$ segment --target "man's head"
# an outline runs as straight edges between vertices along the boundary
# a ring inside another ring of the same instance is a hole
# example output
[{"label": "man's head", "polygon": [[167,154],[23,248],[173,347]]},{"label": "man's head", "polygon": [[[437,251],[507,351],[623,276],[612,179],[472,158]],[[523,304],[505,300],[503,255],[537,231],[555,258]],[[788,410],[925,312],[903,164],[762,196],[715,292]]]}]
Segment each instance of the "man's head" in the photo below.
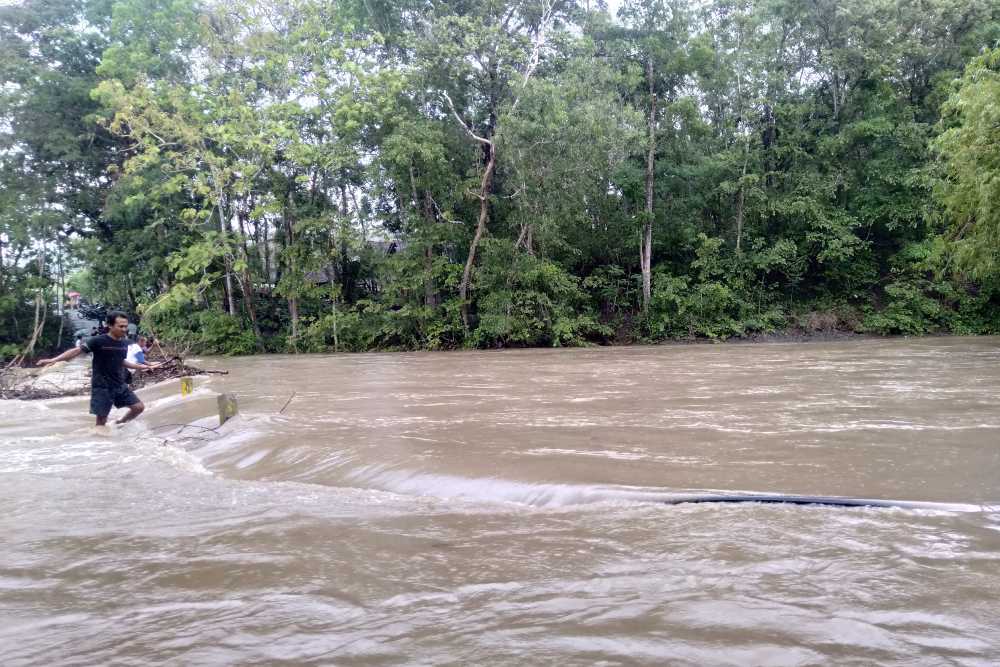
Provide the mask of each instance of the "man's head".
[{"label": "man's head", "polygon": [[122,311],[110,311],[107,316],[106,322],[109,329],[109,334],[116,339],[120,339],[127,336],[128,328],[128,317]]}]

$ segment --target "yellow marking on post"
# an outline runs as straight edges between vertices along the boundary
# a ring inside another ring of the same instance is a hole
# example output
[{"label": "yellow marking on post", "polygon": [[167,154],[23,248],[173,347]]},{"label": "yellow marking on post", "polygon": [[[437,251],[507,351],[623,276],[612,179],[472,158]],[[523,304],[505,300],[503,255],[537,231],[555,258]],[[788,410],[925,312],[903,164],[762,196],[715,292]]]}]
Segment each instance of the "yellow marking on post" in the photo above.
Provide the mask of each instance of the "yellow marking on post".
[{"label": "yellow marking on post", "polygon": [[180,380],[181,393],[182,397],[191,394],[193,390],[193,378],[189,377],[182,377]]}]

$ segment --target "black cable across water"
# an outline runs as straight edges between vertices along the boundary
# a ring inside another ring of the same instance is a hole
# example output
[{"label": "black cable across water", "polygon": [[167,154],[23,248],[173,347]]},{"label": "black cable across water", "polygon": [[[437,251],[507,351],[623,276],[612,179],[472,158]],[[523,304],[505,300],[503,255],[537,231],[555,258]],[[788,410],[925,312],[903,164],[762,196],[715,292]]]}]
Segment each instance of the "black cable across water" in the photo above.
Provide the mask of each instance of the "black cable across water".
[{"label": "black cable across water", "polygon": [[760,503],[854,507],[867,507],[923,509],[954,511],[973,511],[983,509],[978,505],[885,499],[873,499],[848,497],[774,494],[722,494],[675,494],[661,501],[665,504],[673,505],[691,503]]}]

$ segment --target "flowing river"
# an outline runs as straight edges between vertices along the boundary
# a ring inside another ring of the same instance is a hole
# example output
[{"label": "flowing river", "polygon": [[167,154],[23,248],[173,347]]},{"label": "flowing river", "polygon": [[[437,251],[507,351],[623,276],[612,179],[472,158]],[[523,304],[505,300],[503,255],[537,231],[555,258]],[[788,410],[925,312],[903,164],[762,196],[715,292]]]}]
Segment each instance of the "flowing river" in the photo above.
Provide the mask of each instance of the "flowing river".
[{"label": "flowing river", "polygon": [[[448,664],[907,665],[997,665],[1000,658],[1000,338],[933,338],[819,343],[269,357],[199,360],[229,374],[196,378],[194,394],[181,398],[177,380],[141,390],[147,411],[138,421],[102,433],[93,427],[86,397],[0,404],[0,665]],[[755,492],[882,498],[942,503],[921,509],[742,503],[667,504],[676,493]],[[241,414],[217,430],[216,395],[220,390],[237,394]]]}]

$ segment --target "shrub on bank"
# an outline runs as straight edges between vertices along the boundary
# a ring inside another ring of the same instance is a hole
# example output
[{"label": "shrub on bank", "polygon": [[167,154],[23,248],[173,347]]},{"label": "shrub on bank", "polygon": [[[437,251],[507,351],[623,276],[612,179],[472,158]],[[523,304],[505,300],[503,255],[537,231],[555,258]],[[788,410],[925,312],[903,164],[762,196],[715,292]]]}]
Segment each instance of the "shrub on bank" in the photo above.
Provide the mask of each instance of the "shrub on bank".
[{"label": "shrub on bank", "polygon": [[610,337],[612,328],[599,322],[590,307],[590,300],[580,285],[580,280],[555,263],[518,250],[509,240],[490,239],[483,243],[483,263],[476,276],[477,306],[477,323],[468,342],[471,347],[572,346]]},{"label": "shrub on bank", "polygon": [[[700,234],[695,259],[681,268],[665,263],[655,267],[649,311],[639,315],[640,276],[598,266],[583,281],[556,262],[517,249],[508,239],[484,240],[471,294],[469,332],[464,326],[456,290],[461,268],[455,265],[433,267],[433,274],[414,274],[351,304],[341,302],[338,290],[315,290],[299,299],[299,336],[292,340],[287,298],[259,294],[255,303],[260,341],[247,318],[225,315],[217,302],[210,310],[198,310],[194,303],[158,310],[146,319],[155,334],[195,353],[238,354],[273,351],[308,352],[558,346],[609,342],[654,342],[678,339],[720,340],[770,334],[802,334],[869,333],[883,335],[919,335],[929,333],[983,334],[1000,332],[1000,288],[995,285],[971,285],[934,275],[923,263],[929,252],[926,244],[909,244],[895,256],[883,288],[849,293],[800,286],[800,254],[792,242],[774,248],[751,242],[745,254],[724,254],[721,240]],[[419,261],[405,255],[395,262]]]},{"label": "shrub on bank", "polygon": [[251,327],[243,319],[214,310],[191,311],[185,308],[170,310],[161,310],[147,316],[145,326],[158,337],[169,342],[177,348],[199,354],[244,355],[259,351],[258,342]]}]

